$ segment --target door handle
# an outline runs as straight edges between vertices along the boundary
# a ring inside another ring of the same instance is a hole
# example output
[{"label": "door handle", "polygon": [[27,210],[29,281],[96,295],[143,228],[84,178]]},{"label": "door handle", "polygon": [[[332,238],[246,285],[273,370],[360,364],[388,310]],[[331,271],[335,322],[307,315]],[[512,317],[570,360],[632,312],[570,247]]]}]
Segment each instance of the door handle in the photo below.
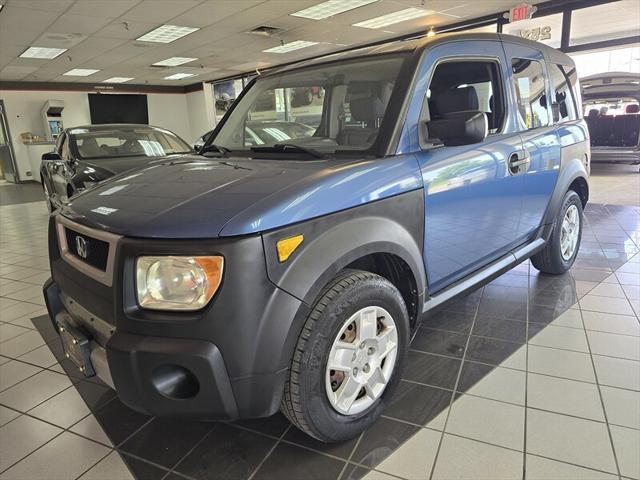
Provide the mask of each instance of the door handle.
[{"label": "door handle", "polygon": [[520,152],[514,152],[510,155],[509,160],[509,169],[512,174],[516,174],[520,173],[520,167],[530,164],[530,159],[526,151],[522,151]]}]

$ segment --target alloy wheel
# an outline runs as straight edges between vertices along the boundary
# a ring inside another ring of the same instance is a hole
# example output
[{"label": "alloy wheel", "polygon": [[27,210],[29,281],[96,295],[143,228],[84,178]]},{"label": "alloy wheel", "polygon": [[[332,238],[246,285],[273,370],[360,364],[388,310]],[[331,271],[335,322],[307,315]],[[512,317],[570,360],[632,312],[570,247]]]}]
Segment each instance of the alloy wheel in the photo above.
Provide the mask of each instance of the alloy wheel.
[{"label": "alloy wheel", "polygon": [[381,397],[393,373],[398,353],[398,331],[394,320],[386,309],[376,306],[369,306],[359,310],[345,321],[332,345],[327,362],[325,377],[325,387],[328,400],[334,409],[343,415],[355,415],[368,409]]}]

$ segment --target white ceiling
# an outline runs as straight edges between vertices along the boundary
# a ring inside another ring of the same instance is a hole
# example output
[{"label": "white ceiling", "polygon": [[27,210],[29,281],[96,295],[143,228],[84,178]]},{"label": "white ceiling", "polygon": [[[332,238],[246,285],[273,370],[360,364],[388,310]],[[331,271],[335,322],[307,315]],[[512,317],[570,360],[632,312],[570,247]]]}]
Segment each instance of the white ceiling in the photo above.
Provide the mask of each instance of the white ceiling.
[{"label": "white ceiling", "polygon": [[[0,11],[0,80],[14,81],[98,83],[110,77],[133,77],[131,84],[166,85],[185,85],[229,76],[261,67],[279,64],[395,36],[459,22],[463,20],[505,11],[519,2],[515,0],[382,0],[320,21],[290,16],[294,12],[319,3],[324,0],[0,0],[4,6]],[[376,30],[356,27],[352,24],[409,7],[424,8],[438,13]],[[135,39],[163,24],[198,27],[198,31],[168,44],[140,42]],[[67,52],[52,60],[20,58],[20,54],[29,46],[69,48]],[[265,49],[296,40],[316,41],[320,44],[285,54],[265,53]],[[151,68],[151,64],[174,56],[199,58],[193,62],[177,67]],[[285,31],[277,37],[256,36],[245,32],[261,25],[280,28]],[[85,77],[74,77],[61,75],[72,68],[101,69],[98,73]],[[198,76],[176,81],[162,80],[167,76],[178,72],[197,73]]]}]

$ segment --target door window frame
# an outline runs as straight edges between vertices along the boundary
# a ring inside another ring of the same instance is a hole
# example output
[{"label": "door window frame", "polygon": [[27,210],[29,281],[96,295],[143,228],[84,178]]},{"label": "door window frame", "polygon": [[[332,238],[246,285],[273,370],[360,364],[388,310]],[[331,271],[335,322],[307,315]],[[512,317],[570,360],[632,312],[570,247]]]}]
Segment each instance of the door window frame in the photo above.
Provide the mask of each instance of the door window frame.
[{"label": "door window frame", "polygon": [[[490,62],[495,63],[499,90],[502,97],[502,103],[503,113],[500,126],[495,132],[489,134],[485,140],[495,136],[503,134],[507,124],[507,119],[509,115],[509,105],[505,83],[502,73],[503,64],[500,57],[496,56],[478,55],[453,55],[440,58],[434,64],[430,71],[427,83],[427,88],[424,95],[420,112],[418,119],[418,126],[417,130],[418,138],[418,144],[421,151],[428,150],[434,148],[444,148],[444,145],[435,145],[431,142],[428,142],[425,137],[426,129],[426,124],[431,118],[428,103],[428,99],[427,94],[437,68],[443,63],[484,62]],[[484,141],[479,143],[481,145]]]},{"label": "door window frame", "polygon": [[[540,57],[532,59],[533,55],[507,55],[506,59],[509,65],[510,77],[509,81],[514,103],[512,110],[513,114],[514,125],[517,131],[521,133],[542,129],[555,127],[555,123],[553,120],[553,114],[550,103],[551,93],[550,79],[547,64],[547,59],[543,52],[532,47],[525,47],[534,50]],[[533,62],[537,62],[541,64],[545,87],[545,95],[547,98],[546,110],[549,121],[547,125],[530,128],[523,128],[519,120],[519,112],[517,106],[519,102],[519,96],[516,88],[512,62],[514,59],[527,60]],[[514,45],[522,47],[520,44],[511,44]],[[505,46],[510,44],[505,43]]]}]

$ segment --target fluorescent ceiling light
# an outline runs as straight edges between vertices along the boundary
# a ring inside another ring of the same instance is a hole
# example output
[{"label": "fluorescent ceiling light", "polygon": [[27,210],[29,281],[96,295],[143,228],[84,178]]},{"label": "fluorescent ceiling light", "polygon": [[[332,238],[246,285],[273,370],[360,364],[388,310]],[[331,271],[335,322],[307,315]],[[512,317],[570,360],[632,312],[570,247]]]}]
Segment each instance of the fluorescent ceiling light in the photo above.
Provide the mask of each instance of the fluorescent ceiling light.
[{"label": "fluorescent ceiling light", "polygon": [[63,74],[63,75],[68,76],[88,76],[96,73],[100,71],[99,69],[87,69],[77,68],[79,69],[74,69],[70,70]]},{"label": "fluorescent ceiling light", "polygon": [[102,83],[124,83],[134,79],[132,78],[134,77],[112,77],[102,81]]},{"label": "fluorescent ceiling light", "polygon": [[178,80],[191,77],[197,75],[193,73],[177,73],[163,78],[166,80]]},{"label": "fluorescent ceiling light", "polygon": [[409,8],[377,17],[368,20],[353,24],[353,26],[365,28],[375,29],[402,22],[426,16],[435,13],[434,11],[415,8]]},{"label": "fluorescent ceiling light", "polygon": [[162,43],[169,43],[185,36],[199,30],[199,28],[170,25],[163,25],[136,39],[142,41]]},{"label": "fluorescent ceiling light", "polygon": [[67,49],[61,48],[35,47],[28,47],[19,57],[26,58],[49,59],[53,59],[68,50]]},{"label": "fluorescent ceiling light", "polygon": [[379,0],[329,0],[296,12],[289,15],[316,20],[320,20],[366,5],[377,2]]},{"label": "fluorescent ceiling light", "polygon": [[197,58],[179,57],[173,57],[154,63],[151,65],[158,66],[177,66],[197,60]]},{"label": "fluorescent ceiling light", "polygon": [[288,52],[304,48],[318,44],[320,42],[307,41],[300,40],[296,41],[290,42],[279,46],[270,48],[262,51],[269,53],[288,53]]}]

